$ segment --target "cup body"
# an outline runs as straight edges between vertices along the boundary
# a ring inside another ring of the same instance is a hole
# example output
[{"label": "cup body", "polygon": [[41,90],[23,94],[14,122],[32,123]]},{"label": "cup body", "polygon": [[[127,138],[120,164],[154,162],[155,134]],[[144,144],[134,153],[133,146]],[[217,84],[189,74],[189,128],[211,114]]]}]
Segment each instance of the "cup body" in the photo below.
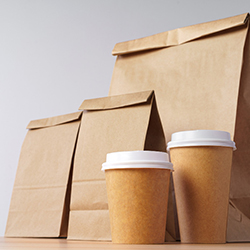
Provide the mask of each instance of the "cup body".
[{"label": "cup body", "polygon": [[[107,189],[112,238],[112,243],[139,244],[143,244],[164,243],[165,241],[167,210],[169,186],[170,172],[172,168],[172,164],[168,162],[165,162],[168,167],[158,167],[154,164],[154,160],[144,159],[143,157],[139,160],[124,161],[124,159],[116,159],[116,163],[112,163],[110,168],[105,169],[105,173]],[[143,152],[144,156],[153,151],[136,151],[134,152],[118,152],[118,154],[134,154]],[[156,152],[156,156],[159,153],[161,152]],[[106,164],[109,163],[107,158]]]},{"label": "cup body", "polygon": [[[181,242],[186,243],[226,243],[226,234],[228,214],[230,183],[232,159],[232,155],[234,147],[229,134],[228,145],[224,141],[218,146],[219,138],[213,147],[211,141],[216,140],[207,137],[209,146],[204,143],[205,140],[196,140],[196,144],[184,146],[187,140],[182,143],[179,140],[178,146],[170,147],[170,155],[175,171],[173,174],[179,223]],[[189,136],[188,141],[193,140]]]}]

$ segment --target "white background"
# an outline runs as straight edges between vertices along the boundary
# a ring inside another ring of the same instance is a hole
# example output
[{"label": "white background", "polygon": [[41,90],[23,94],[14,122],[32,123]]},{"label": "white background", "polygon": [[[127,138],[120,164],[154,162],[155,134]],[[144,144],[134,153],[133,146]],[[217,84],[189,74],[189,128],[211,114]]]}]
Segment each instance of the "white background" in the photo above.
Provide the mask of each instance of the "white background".
[{"label": "white background", "polygon": [[30,120],[59,115],[77,111],[83,100],[87,99],[107,96],[115,60],[111,53],[114,45],[118,42],[134,39],[190,25],[214,20],[245,13],[250,11],[250,0],[88,0],[0,0],[0,131],[0,236],[4,235],[11,195],[21,147],[26,133],[26,126]]}]

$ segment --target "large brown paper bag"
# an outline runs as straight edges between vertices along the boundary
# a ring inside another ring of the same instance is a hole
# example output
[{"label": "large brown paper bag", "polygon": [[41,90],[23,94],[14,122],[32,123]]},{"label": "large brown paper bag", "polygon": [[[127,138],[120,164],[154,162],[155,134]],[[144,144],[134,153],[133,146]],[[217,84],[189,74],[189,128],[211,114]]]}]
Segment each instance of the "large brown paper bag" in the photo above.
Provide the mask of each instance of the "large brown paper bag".
[{"label": "large brown paper bag", "polygon": [[72,163],[80,122],[82,111],[70,114],[44,119],[31,121],[28,126],[28,131],[22,146],[17,172],[12,195],[5,235],[7,237],[67,237],[67,232],[69,211],[70,193],[72,177]]},{"label": "large brown paper bag", "polygon": [[231,184],[228,228],[227,241],[250,241],[250,235],[250,101],[250,79],[249,24],[248,13],[237,16],[178,29],[131,41],[116,44],[113,50],[113,55],[117,55],[111,83],[109,95],[114,95],[154,89],[166,138],[169,140],[172,133],[178,131],[198,129],[214,129],[230,132],[238,150],[234,151]]},{"label": "large brown paper bag", "polygon": [[74,163],[73,179],[71,201],[68,239],[89,240],[111,240],[111,235],[106,189],[105,174],[101,171],[102,165],[106,160],[106,154],[119,151],[146,150],[166,151],[166,147],[164,135],[158,113],[154,93],[151,91],[142,92],[125,95],[94,99],[84,101],[80,107],[84,111],[81,124]]}]

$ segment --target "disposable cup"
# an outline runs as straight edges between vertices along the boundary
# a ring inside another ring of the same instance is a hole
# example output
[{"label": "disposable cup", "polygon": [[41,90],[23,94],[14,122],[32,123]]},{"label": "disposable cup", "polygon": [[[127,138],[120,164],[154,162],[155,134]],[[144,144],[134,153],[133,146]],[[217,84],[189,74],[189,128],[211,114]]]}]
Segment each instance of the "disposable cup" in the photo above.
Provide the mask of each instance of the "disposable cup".
[{"label": "disposable cup", "polygon": [[127,151],[125,152],[117,152],[108,154],[102,169],[105,173],[107,189],[110,221],[111,225],[112,243],[140,244],[164,243],[165,239],[166,223],[168,198],[170,171],[173,170],[172,165],[169,161],[168,154],[164,152],[148,151]]},{"label": "disposable cup", "polygon": [[170,157],[175,170],[173,174],[179,223],[181,243],[226,243],[226,234],[228,213],[230,182],[232,159],[232,152],[236,149],[235,144],[231,139],[229,133],[224,131],[206,130],[195,130],[179,132],[173,134],[171,140],[168,144],[168,150],[170,150]]}]

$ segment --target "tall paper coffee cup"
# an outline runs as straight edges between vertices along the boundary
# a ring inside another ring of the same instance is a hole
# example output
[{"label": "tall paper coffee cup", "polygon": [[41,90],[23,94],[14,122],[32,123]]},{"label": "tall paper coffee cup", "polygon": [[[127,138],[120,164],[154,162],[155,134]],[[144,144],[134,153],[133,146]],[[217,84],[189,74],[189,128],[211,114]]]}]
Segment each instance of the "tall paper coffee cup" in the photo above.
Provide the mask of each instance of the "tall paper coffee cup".
[{"label": "tall paper coffee cup", "polygon": [[197,130],[195,131],[189,131],[179,132],[172,135],[172,139],[168,144],[168,150],[170,150],[170,155],[175,171],[173,174],[175,189],[180,232],[181,242],[186,243],[226,243],[226,233],[228,213],[229,197],[232,156],[233,150],[236,149],[234,142],[231,141],[229,133],[223,131],[205,130]]},{"label": "tall paper coffee cup", "polygon": [[102,168],[105,172],[111,228],[112,238],[112,242],[117,243],[141,244],[164,243],[165,238],[167,211],[169,184],[170,172],[172,169],[172,165],[169,161],[168,154],[164,152],[146,151],[131,151],[127,152],[121,152],[111,153],[107,155],[106,163],[104,163]]}]

